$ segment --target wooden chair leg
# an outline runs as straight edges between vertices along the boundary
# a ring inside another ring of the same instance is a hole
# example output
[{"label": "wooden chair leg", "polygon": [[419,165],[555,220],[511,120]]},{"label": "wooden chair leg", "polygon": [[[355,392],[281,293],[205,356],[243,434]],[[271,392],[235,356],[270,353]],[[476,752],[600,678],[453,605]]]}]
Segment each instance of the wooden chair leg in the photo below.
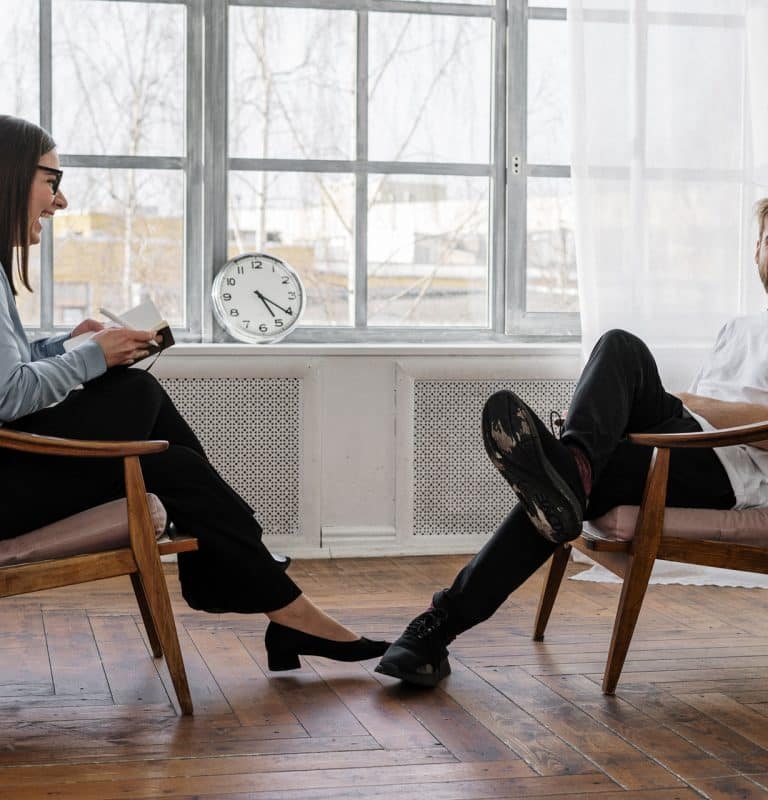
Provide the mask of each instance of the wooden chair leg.
[{"label": "wooden chair leg", "polygon": [[146,595],[137,572],[130,575],[133,588],[149,640],[152,653],[155,658],[159,658],[163,656],[161,644],[147,603]]},{"label": "wooden chair leg", "polygon": [[657,448],[653,452],[632,543],[633,548],[625,574],[612,636],[602,688],[604,694],[613,695],[622,670],[659,547],[663,525],[670,453],[669,449]]},{"label": "wooden chair leg", "polygon": [[542,589],[535,621],[535,627],[533,637],[534,641],[543,641],[544,633],[570,557],[571,545],[566,543],[558,547],[554,552],[551,561],[547,579]]},{"label": "wooden chair leg", "polygon": [[154,622],[161,649],[164,655],[182,713],[186,715],[192,714],[192,703],[185,669],[182,657],[169,596],[159,557],[154,553],[154,564],[151,554],[148,559],[145,554],[135,553],[138,570],[138,576],[144,588],[149,613]]},{"label": "wooden chair leg", "polygon": [[624,579],[615,621],[602,687],[603,694],[613,695],[620,677],[648,584],[655,559],[641,559],[632,557]]},{"label": "wooden chair leg", "polygon": [[143,478],[138,457],[128,457],[124,463],[131,546],[149,611],[163,652],[182,713],[186,715],[193,713],[193,707],[166,582],[162,568],[148,506]]}]

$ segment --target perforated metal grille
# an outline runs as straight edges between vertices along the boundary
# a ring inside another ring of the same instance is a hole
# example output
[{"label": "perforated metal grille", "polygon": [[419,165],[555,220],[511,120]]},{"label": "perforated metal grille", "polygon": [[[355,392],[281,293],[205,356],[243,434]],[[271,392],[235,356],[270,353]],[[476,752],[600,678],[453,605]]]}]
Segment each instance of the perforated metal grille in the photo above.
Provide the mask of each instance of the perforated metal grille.
[{"label": "perforated metal grille", "polygon": [[299,533],[299,492],[300,434],[302,380],[298,378],[214,378],[166,379],[160,381],[200,440],[211,462],[225,479],[251,506],[265,533],[295,534]]},{"label": "perforated metal grille", "polygon": [[518,393],[546,423],[552,410],[562,412],[568,407],[576,382],[568,380],[434,380],[416,379],[414,383],[413,498],[413,534],[420,536],[440,536],[491,533],[516,503],[515,495],[490,462],[483,446],[481,432],[481,412],[486,399],[497,390],[508,389]]}]

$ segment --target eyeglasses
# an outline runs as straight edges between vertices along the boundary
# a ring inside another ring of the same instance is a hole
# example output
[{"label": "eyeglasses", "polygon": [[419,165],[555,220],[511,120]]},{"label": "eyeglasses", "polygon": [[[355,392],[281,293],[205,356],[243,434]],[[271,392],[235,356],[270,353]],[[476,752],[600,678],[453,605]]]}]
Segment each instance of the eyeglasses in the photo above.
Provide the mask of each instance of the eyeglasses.
[{"label": "eyeglasses", "polygon": [[46,172],[54,175],[55,179],[51,186],[54,197],[58,192],[61,181],[63,177],[63,170],[43,165],[38,164],[38,168]]}]

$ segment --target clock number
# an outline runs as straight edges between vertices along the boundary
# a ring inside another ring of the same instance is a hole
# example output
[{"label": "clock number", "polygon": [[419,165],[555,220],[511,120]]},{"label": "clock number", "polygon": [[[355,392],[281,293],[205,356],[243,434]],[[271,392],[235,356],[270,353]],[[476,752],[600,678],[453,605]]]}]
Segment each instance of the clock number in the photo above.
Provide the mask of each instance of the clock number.
[{"label": "clock number", "polygon": [[278,327],[282,327],[284,323],[282,319],[281,318],[278,318],[274,319],[274,324]]},{"label": "clock number", "polygon": [[245,320],[245,319],[241,321],[241,323],[242,327],[247,328],[245,329],[249,328],[250,322],[250,320]]},{"label": "clock number", "polygon": [[268,329],[267,325],[262,323],[262,324],[259,325],[259,330],[260,332],[265,333],[269,330]]},{"label": "clock number", "polygon": [[230,316],[236,317],[239,316],[239,311],[237,308],[233,308],[231,309],[230,310]]},{"label": "clock number", "polygon": [[263,267],[263,263],[259,260],[253,260],[251,263],[252,269],[262,269]]},{"label": "clock number", "polygon": [[285,313],[290,314],[288,315],[293,315],[292,307],[289,306],[288,308],[284,309]]},{"label": "clock number", "polygon": [[289,282],[289,278],[286,276],[281,279],[281,283],[286,286]]},{"label": "clock number", "polygon": [[289,291],[287,296],[289,300],[295,300],[296,298],[296,292],[294,291]]},{"label": "clock number", "polygon": [[238,264],[237,267],[237,273],[241,275],[243,275],[245,270],[244,271],[244,267],[242,264]]},{"label": "clock number", "polygon": [[231,300],[232,299],[232,295],[229,293],[223,293],[222,295],[222,299],[227,302]]},{"label": "clock number", "polygon": [[236,285],[236,281],[235,278],[227,278],[226,280],[226,284],[229,286],[233,286]]}]

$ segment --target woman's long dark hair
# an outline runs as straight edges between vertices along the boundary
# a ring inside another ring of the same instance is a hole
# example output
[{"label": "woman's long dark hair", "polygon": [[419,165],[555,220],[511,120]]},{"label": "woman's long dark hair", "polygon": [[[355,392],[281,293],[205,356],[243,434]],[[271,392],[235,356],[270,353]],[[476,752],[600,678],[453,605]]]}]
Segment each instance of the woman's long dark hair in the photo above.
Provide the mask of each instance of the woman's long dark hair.
[{"label": "woman's long dark hair", "polygon": [[28,204],[30,191],[40,158],[56,146],[50,134],[38,126],[19,118],[7,115],[0,115],[0,260],[15,296],[16,292],[13,277],[13,257],[15,248],[18,275],[23,285],[32,292],[28,276],[29,236]]}]

